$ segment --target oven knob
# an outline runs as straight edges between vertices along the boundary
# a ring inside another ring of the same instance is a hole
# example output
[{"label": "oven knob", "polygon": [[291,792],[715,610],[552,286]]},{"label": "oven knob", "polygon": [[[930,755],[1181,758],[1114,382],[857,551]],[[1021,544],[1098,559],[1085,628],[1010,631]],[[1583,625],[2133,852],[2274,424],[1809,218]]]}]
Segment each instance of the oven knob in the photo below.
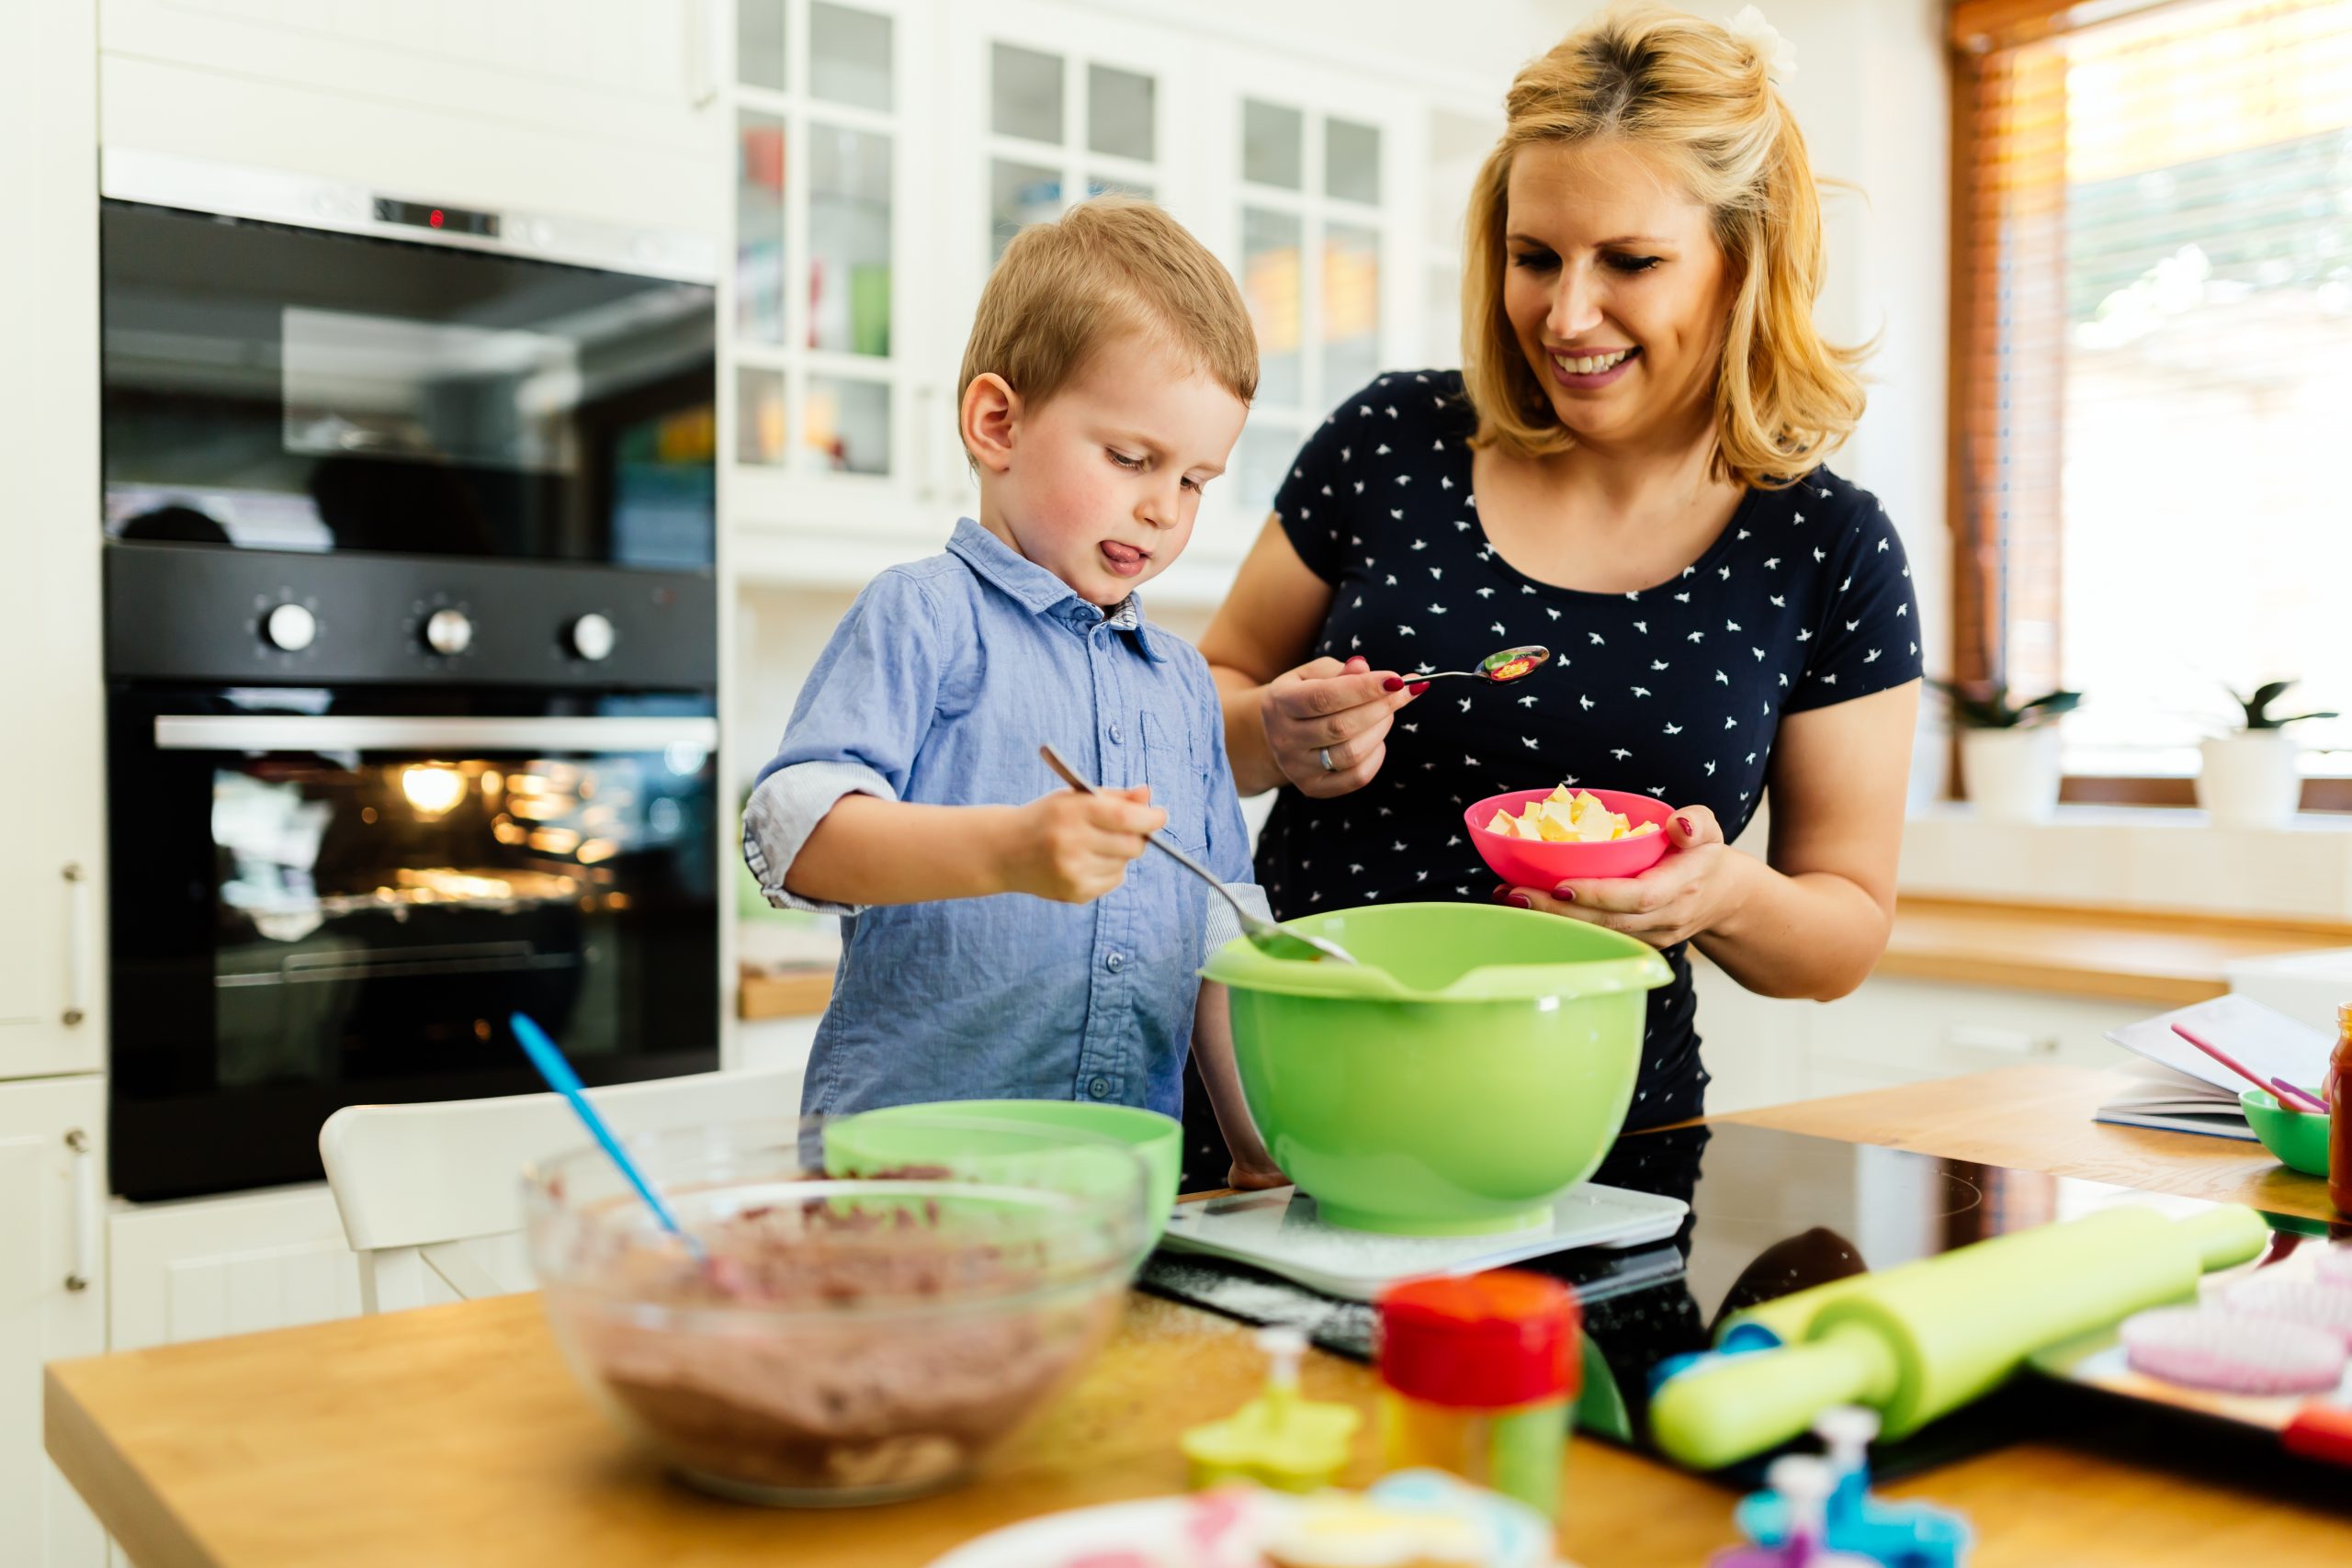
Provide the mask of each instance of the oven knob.
[{"label": "oven knob", "polygon": [[463,612],[455,609],[444,608],[435,612],[425,623],[423,636],[427,646],[434,653],[453,657],[464,653],[470,645],[473,630],[470,621]]},{"label": "oven knob", "polygon": [[261,629],[264,639],[274,648],[289,652],[298,652],[308,649],[315,639],[317,627],[314,615],[301,604],[288,602],[280,604],[271,610],[263,621]]},{"label": "oven knob", "polygon": [[568,631],[568,643],[572,652],[581,659],[592,662],[603,661],[613,651],[616,639],[616,630],[610,620],[601,614],[592,612],[582,615],[572,622]]}]

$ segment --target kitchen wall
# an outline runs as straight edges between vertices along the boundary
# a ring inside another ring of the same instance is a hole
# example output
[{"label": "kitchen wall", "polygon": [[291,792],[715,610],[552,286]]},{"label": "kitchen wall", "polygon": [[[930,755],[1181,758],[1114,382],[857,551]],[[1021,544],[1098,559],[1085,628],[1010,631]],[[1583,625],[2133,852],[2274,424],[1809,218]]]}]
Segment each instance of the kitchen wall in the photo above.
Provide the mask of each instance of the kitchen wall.
[{"label": "kitchen wall", "polygon": [[[1859,435],[1834,465],[1883,499],[1912,558],[1931,670],[1944,668],[1948,575],[1943,520],[1947,225],[1945,200],[1946,96],[1936,0],[1777,0],[1767,16],[1795,46],[1800,67],[1786,89],[1820,175],[1851,185],[1828,196],[1829,277],[1818,314],[1838,341],[1880,340],[1869,368],[1871,405]],[[1433,83],[1464,115],[1495,112],[1513,70],[1602,6],[1568,0],[1480,0],[1475,26],[1431,26],[1431,8],[1417,0],[1292,0],[1272,24],[1256,0],[1194,0],[1181,9],[1190,26],[1265,39],[1270,31],[1302,56],[1371,62],[1425,61]],[[781,734],[800,681],[853,595],[804,588],[747,583],[739,593],[731,705],[739,777],[746,784]],[[1459,211],[1476,159],[1441,152],[1431,168],[1433,210]],[[1924,803],[1939,794],[1943,751],[1939,735],[1924,729],[1914,767],[1914,800]],[[1210,618],[1208,608],[1157,603],[1151,615],[1182,636],[1197,637]],[[1164,16],[1176,8],[1148,0],[1108,0],[1109,8]]]}]

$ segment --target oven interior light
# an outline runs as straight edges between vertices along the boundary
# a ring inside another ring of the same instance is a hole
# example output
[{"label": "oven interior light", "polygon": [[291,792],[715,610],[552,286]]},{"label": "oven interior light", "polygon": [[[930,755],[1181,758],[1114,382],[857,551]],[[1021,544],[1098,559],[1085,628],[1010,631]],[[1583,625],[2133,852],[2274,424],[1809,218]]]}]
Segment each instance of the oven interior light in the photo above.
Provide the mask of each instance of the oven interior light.
[{"label": "oven interior light", "polygon": [[419,816],[427,818],[438,818],[455,807],[466,793],[466,781],[461,772],[454,768],[436,765],[405,767],[400,778],[402,793]]}]

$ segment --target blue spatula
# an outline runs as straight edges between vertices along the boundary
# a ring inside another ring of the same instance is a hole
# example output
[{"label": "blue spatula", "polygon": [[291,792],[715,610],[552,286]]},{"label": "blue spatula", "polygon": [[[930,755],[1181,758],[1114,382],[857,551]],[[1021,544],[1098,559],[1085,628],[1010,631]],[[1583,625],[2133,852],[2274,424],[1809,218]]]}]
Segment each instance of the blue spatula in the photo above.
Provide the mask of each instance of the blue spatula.
[{"label": "blue spatula", "polygon": [[699,1264],[707,1267],[711,1261],[703,1244],[681,1226],[662,1197],[648,1180],[585,1096],[579,1077],[553,1040],[528,1017],[518,1012],[510,1014],[510,1025],[531,1062],[551,1089],[562,1095],[600,1145],[650,1209],[662,1227],[679,1239]]}]

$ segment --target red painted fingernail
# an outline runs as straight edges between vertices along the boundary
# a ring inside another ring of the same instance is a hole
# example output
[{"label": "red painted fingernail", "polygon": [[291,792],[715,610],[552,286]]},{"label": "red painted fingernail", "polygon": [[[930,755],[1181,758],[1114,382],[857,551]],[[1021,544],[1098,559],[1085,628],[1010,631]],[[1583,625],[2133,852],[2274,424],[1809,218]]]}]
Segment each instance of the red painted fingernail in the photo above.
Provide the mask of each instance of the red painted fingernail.
[{"label": "red painted fingernail", "polygon": [[1506,898],[1505,902],[1521,908],[1532,909],[1532,903],[1526,896],[1521,893],[1513,892]]},{"label": "red painted fingernail", "polygon": [[1430,682],[1427,681],[1422,681],[1412,684],[1409,688],[1410,694],[1417,695],[1427,690]]},{"label": "red painted fingernail", "polygon": [[1555,897],[1562,900],[1572,903],[1576,901],[1576,896],[1572,888],[1564,883],[1555,888]]},{"label": "red painted fingernail", "polygon": [[1687,817],[1678,816],[1676,821],[1679,828],[1686,837],[1695,837],[1695,831],[1690,821]]},{"label": "red painted fingernail", "polygon": [[1385,678],[1383,684],[1384,691],[1392,693],[1404,689],[1405,683],[1402,680],[1394,676]]},{"label": "red painted fingernail", "polygon": [[1512,892],[1511,885],[1505,883],[1497,883],[1490,893],[1490,900],[1498,902],[1502,900]]}]

